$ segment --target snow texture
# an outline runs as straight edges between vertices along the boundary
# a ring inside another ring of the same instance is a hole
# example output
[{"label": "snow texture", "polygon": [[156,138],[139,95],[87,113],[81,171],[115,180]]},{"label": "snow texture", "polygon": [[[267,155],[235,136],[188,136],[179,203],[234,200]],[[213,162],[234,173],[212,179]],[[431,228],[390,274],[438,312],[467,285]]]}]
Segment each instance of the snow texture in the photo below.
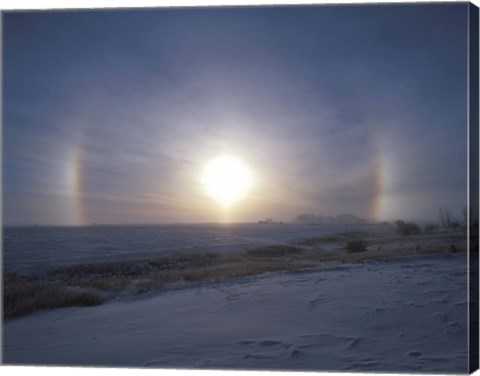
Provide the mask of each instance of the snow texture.
[{"label": "snow texture", "polygon": [[177,368],[303,370],[325,371],[330,370],[359,371],[467,373],[467,259],[464,253],[410,258],[347,266],[314,271],[265,275],[226,282],[125,297],[97,307],[60,309],[42,312],[4,322],[4,362],[10,364],[84,365]]}]

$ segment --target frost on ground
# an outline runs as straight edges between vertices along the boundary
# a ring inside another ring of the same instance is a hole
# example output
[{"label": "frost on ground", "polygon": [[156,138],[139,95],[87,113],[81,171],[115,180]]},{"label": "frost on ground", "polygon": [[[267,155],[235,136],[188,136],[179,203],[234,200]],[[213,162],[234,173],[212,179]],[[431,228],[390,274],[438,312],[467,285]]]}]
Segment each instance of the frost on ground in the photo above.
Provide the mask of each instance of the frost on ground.
[{"label": "frost on ground", "polygon": [[329,269],[259,276],[181,289],[172,289],[118,299],[97,307],[69,308],[46,311],[4,322],[4,362],[10,364],[93,365],[174,368],[193,368],[388,371],[456,373],[467,373],[467,304],[466,253],[408,258],[338,267]]}]

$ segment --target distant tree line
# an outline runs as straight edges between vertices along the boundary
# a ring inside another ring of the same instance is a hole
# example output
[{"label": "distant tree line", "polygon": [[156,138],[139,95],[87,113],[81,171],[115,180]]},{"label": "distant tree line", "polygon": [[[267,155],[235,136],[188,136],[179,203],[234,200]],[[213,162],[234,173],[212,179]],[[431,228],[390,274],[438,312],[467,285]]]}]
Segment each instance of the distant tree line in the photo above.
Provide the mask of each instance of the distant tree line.
[{"label": "distant tree line", "polygon": [[[394,222],[398,234],[403,235],[414,235],[422,232],[431,233],[442,230],[445,231],[462,231],[466,233],[468,222],[468,212],[465,206],[459,215],[455,215],[449,207],[445,206],[439,208],[438,214],[439,222],[425,224],[422,229],[419,225],[413,222],[408,222],[399,219]],[[364,219],[355,215],[347,213],[335,215],[325,215],[303,214],[299,215],[293,220],[298,223],[309,224],[358,224],[371,223],[372,221]]]},{"label": "distant tree line", "polygon": [[[431,223],[425,225],[423,229],[425,233],[432,233],[440,230],[449,231],[457,231],[462,230],[465,234],[468,223],[468,214],[466,206],[460,215],[455,216],[449,207],[441,207],[439,210],[439,224]],[[397,228],[397,233],[401,235],[411,235],[420,233],[421,229],[418,224],[411,222],[406,222],[402,220],[396,220],[395,224]]]},{"label": "distant tree line", "polygon": [[309,224],[351,224],[368,223],[369,221],[355,215],[347,213],[343,213],[336,215],[323,215],[305,214],[301,214],[296,217],[294,221],[298,223]]}]

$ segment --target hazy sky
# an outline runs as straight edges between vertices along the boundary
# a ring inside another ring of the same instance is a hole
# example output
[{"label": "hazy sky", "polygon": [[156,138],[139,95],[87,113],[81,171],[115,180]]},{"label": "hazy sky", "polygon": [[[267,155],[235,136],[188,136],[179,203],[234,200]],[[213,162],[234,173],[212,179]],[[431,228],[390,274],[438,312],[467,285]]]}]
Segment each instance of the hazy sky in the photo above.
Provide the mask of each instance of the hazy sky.
[{"label": "hazy sky", "polygon": [[[287,221],[301,213],[327,214],[352,213],[363,217],[382,219],[436,219],[439,206],[449,206],[457,213],[466,203],[467,175],[467,3],[445,4],[186,9],[18,13],[3,14],[3,61],[4,75],[3,110],[3,222],[9,224],[145,223],[223,221],[255,221],[268,217]],[[217,203],[205,195],[199,176],[207,161],[223,153],[235,156],[250,167],[255,181],[250,193],[225,213]]]}]

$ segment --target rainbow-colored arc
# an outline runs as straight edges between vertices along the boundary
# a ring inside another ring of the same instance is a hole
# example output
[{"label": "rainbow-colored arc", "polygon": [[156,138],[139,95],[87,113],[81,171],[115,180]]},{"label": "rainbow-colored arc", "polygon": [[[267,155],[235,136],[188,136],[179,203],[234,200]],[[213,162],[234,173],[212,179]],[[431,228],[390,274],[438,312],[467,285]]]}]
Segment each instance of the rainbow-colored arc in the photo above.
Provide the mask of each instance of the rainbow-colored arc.
[{"label": "rainbow-colored arc", "polygon": [[70,178],[71,196],[73,200],[73,214],[72,212],[73,221],[78,225],[85,225],[89,223],[86,212],[86,208],[83,201],[84,193],[84,167],[85,163],[84,136],[78,138],[72,153],[70,160]]}]

